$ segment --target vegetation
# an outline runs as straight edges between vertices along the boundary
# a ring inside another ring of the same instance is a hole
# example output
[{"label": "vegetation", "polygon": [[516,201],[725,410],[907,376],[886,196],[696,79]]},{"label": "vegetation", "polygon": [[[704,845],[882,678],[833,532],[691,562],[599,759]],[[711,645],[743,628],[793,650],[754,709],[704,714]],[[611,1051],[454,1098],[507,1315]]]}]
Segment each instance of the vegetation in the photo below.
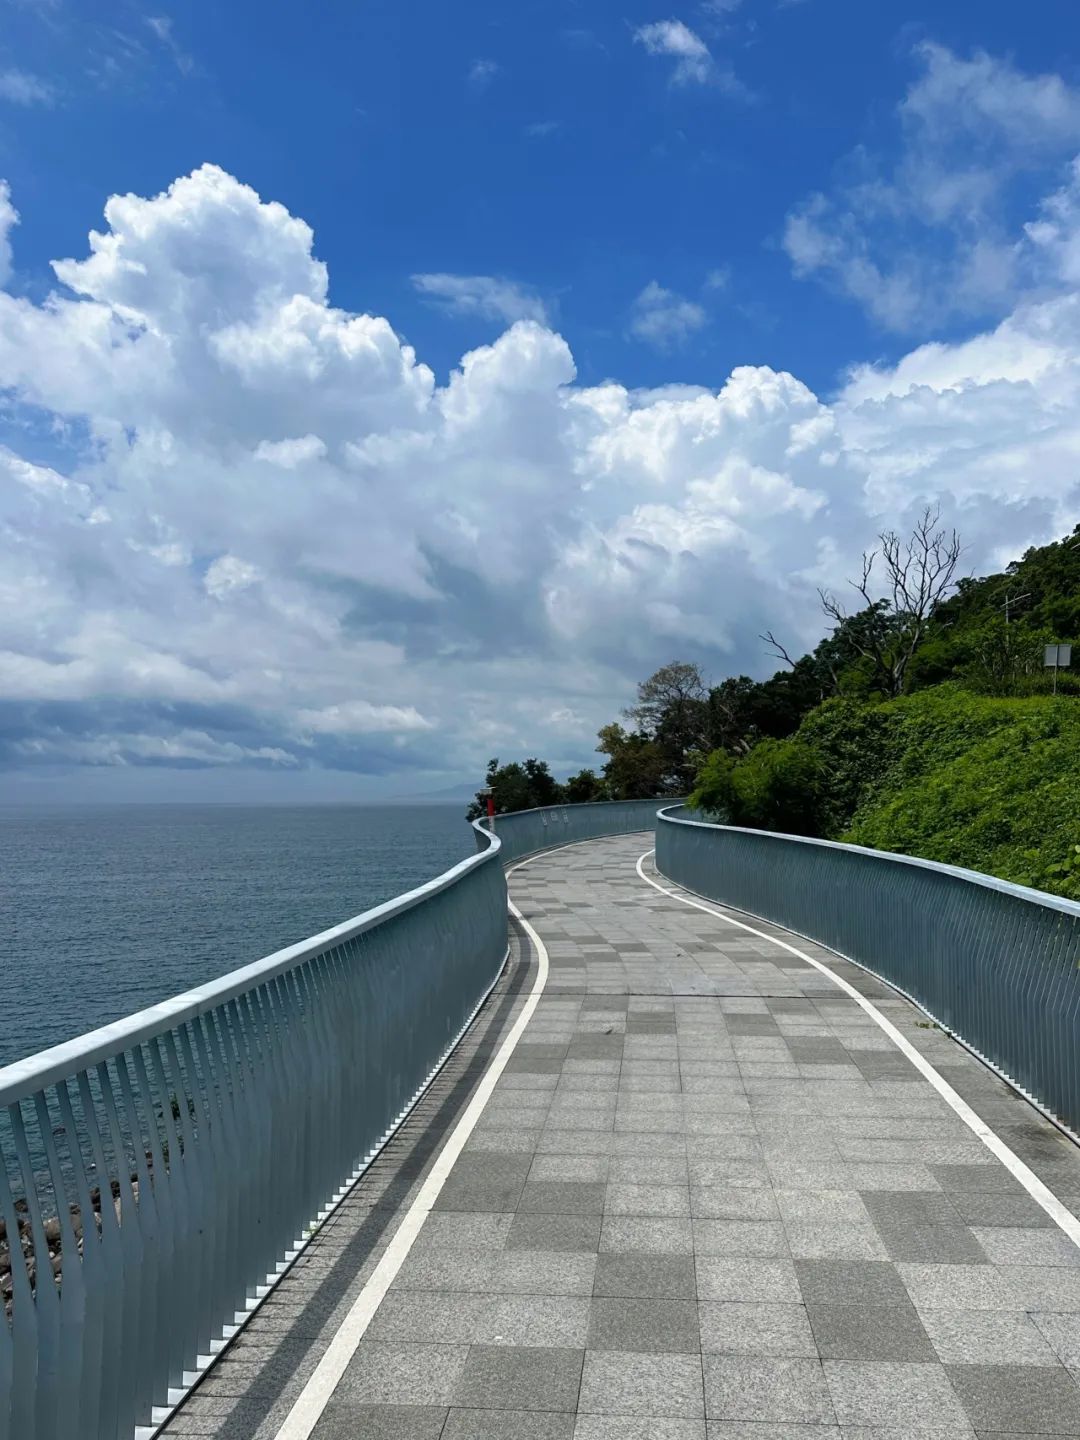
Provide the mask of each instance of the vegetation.
[{"label": "vegetation", "polygon": [[489,767],[488,780],[500,811],[566,800],[690,795],[690,804],[729,823],[834,838],[957,864],[1080,899],[1080,675],[1064,669],[1055,678],[1043,665],[1045,644],[1080,640],[1080,526],[1059,543],[1031,549],[999,575],[955,580],[961,542],[928,510],[905,540],[887,531],[853,583],[861,607],[851,613],[830,593],[820,596],[830,631],[811,654],[793,658],[771,632],[763,637],[786,667],[764,682],[738,675],[710,685],[696,665],[676,661],[639,685],[637,703],[599,733],[600,774],[587,769],[560,785],[542,762]]}]

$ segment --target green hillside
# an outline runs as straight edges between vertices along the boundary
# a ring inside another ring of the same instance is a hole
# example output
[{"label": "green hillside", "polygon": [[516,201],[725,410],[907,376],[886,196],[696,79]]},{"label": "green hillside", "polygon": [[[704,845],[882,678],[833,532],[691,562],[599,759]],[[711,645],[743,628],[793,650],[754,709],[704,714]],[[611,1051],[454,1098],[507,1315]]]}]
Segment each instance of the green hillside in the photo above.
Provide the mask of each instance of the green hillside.
[{"label": "green hillside", "polygon": [[807,718],[797,735],[817,756],[833,782],[822,789],[818,832],[873,848],[896,851],[983,871],[1010,880],[1080,899],[1080,707],[1074,698],[996,698],[974,695],[951,682],[868,709],[840,701],[831,701]]}]

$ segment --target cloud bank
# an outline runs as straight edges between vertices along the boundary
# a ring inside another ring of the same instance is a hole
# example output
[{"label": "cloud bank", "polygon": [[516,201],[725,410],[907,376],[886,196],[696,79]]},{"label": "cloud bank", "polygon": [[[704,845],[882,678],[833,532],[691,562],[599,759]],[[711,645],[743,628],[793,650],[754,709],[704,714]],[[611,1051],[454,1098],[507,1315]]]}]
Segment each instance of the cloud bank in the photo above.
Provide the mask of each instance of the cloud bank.
[{"label": "cloud bank", "polygon": [[[903,525],[930,498],[962,529],[976,569],[1071,527],[1080,497],[1080,255],[1077,180],[1068,176],[1033,216],[1028,235],[1057,283],[1017,302],[1005,320],[962,344],[921,346],[892,369],[860,368],[828,404],[790,374],[740,366],[718,391],[686,386],[637,393],[616,382],[581,387],[567,341],[537,318],[519,319],[493,342],[467,353],[443,386],[386,319],[336,308],[307,223],[210,164],[154,197],[113,196],[85,257],[55,262],[56,290],[42,302],[0,291],[0,370],[7,444],[0,449],[0,762],[9,767],[138,766],[345,770],[413,782],[477,771],[491,754],[539,753],[567,766],[589,761],[594,734],[654,666],[674,657],[698,658],[714,673],[768,667],[756,634],[769,626],[798,646],[820,635],[814,587],[838,584],[880,524]],[[0,242],[16,218],[5,188],[0,194]]]}]

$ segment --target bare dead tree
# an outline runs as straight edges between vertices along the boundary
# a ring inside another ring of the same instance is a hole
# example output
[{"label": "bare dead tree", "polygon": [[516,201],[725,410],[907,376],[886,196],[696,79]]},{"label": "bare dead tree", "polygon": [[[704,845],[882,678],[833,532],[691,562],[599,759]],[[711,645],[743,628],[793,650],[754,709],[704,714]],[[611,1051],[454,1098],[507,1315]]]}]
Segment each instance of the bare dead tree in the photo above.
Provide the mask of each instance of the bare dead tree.
[{"label": "bare dead tree", "polygon": [[[824,612],[841,628],[852,647],[872,663],[878,684],[890,697],[901,694],[909,664],[925,638],[934,610],[951,588],[963,548],[956,530],[940,528],[940,509],[928,505],[906,541],[892,530],[879,534],[880,550],[863,553],[861,579],[850,582],[870,613],[867,623],[859,626],[835,596],[823,589],[819,594]],[[885,579],[885,596],[874,595],[875,563],[880,557]]]},{"label": "bare dead tree", "polygon": [[772,630],[761,633],[758,637],[771,648],[774,658],[781,660],[794,670],[796,663],[787,650],[775,636]]}]

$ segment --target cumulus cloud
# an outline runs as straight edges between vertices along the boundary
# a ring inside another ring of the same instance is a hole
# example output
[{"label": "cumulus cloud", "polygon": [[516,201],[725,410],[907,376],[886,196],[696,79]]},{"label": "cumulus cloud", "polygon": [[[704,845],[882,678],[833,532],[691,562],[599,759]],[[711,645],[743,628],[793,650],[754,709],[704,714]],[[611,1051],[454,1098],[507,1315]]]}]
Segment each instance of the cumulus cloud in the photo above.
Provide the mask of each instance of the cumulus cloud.
[{"label": "cumulus cloud", "polygon": [[[714,673],[767,668],[756,634],[773,627],[797,647],[820,635],[815,586],[839,584],[879,525],[903,525],[931,497],[961,529],[977,568],[1072,527],[1080,494],[1080,301],[1072,275],[1080,223],[1073,178],[1036,208],[1025,243],[1041,249],[1059,282],[1019,301],[1004,321],[958,345],[923,345],[890,369],[862,367],[827,405],[795,377],[763,367],[738,367],[720,387],[580,385],[568,343],[536,318],[517,319],[494,342],[471,350],[441,385],[385,318],[335,309],[306,223],[211,165],[151,198],[114,195],[84,257],[56,261],[57,291],[41,302],[0,292],[0,379],[13,421],[0,454],[0,762],[12,766],[194,766],[353,770],[367,775],[479,773],[491,754],[540,753],[567,767],[590,762],[591,733],[629,699],[634,681],[674,656],[697,659]],[[19,418],[49,421],[56,446],[49,465],[21,451]],[[644,311],[692,303],[656,288]]]},{"label": "cumulus cloud", "polygon": [[848,157],[834,191],[809,195],[787,215],[782,241],[797,275],[815,277],[863,307],[882,327],[899,332],[920,330],[951,315],[973,317],[1000,314],[1041,278],[1041,254],[1010,221],[1016,198],[1034,177],[1048,177],[1080,148],[1080,89],[1068,86],[1058,74],[1030,75],[980,50],[966,59],[937,44],[923,43],[914,52],[919,71],[898,108],[899,152],[892,165],[862,149]]},{"label": "cumulus cloud", "polygon": [[505,278],[482,275],[462,275],[447,273],[418,273],[410,278],[415,289],[452,315],[476,315],[510,324],[519,319],[528,319],[546,323],[547,315],[543,302],[531,288]]},{"label": "cumulus cloud", "polygon": [[646,285],[633,302],[630,324],[631,334],[663,351],[670,350],[704,327],[707,322],[706,312],[700,304],[662,286],[654,280]]}]

